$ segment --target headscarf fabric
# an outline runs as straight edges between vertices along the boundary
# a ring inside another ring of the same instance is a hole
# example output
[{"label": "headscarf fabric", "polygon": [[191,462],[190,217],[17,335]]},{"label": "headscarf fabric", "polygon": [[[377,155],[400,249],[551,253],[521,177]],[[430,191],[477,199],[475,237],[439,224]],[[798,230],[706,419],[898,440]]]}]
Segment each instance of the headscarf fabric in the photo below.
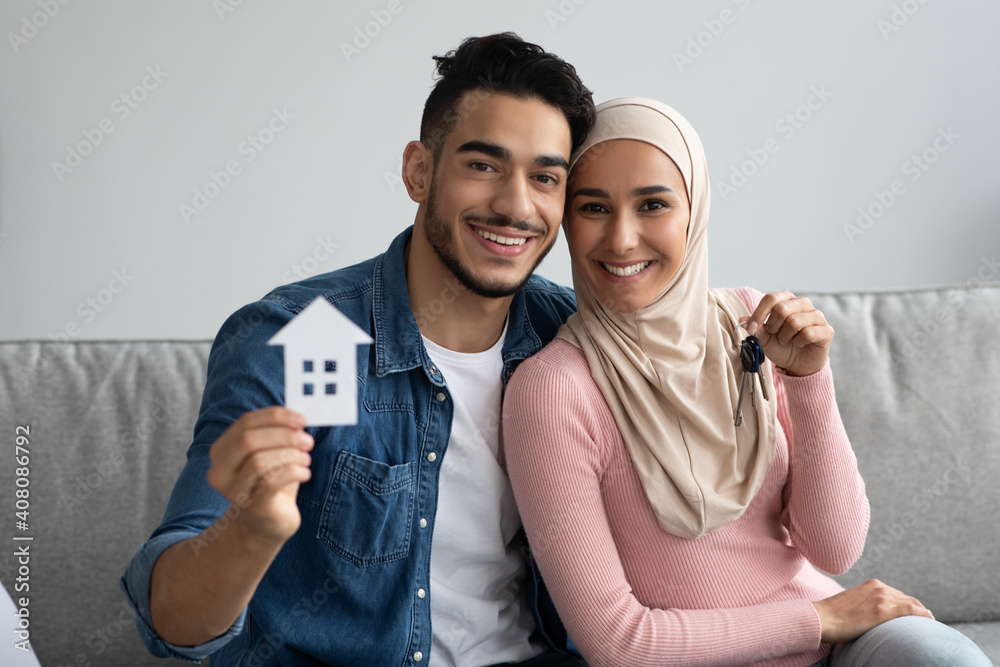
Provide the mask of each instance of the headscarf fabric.
[{"label": "headscarf fabric", "polygon": [[[734,425],[734,414],[743,373],[739,357],[740,321],[751,316],[745,304],[730,290],[708,289],[707,229],[710,196],[709,177],[703,147],[692,126],[673,108],[654,100],[630,97],[612,100],[597,106],[597,124],[571,159],[571,174],[600,158],[599,144],[618,139],[640,140],[656,147],[673,160],[684,178],[691,214],[684,257],[677,272],[656,299],[633,313],[621,313],[604,306],[578,272],[573,270],[578,310],[556,335],[581,349],[620,430],[647,497],[662,529],[684,538],[696,538],[719,529],[741,517],[763,483],[775,455],[776,400],[772,389],[767,402],[758,394],[754,410],[749,381],[742,403],[743,424]],[[769,361],[761,368],[769,388],[774,389]]]}]

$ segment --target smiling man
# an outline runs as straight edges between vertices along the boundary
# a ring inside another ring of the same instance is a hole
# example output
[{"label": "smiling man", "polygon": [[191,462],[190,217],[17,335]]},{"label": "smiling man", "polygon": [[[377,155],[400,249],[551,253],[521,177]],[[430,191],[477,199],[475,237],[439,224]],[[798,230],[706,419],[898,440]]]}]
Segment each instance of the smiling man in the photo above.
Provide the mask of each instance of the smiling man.
[{"label": "smiling man", "polygon": [[[531,275],[556,238],[563,211],[569,157],[594,122],[594,103],[571,65],[510,33],[467,39],[457,50],[437,59],[440,77],[425,105],[420,138],[404,148],[403,180],[418,208],[414,224],[395,239],[384,254],[359,264],[279,288],[228,318],[213,345],[202,406],[188,458],[160,526],[134,557],[122,580],[144,641],[153,654],[195,660],[211,655],[213,665],[576,665],[575,658],[554,650],[537,618],[515,505],[499,448],[500,393],[517,364],[547,343],[574,308],[573,292]],[[374,344],[359,349],[359,420],[356,426],[305,429],[302,417],[283,408],[283,359],[268,339],[316,297],[323,296],[372,336]]]}]

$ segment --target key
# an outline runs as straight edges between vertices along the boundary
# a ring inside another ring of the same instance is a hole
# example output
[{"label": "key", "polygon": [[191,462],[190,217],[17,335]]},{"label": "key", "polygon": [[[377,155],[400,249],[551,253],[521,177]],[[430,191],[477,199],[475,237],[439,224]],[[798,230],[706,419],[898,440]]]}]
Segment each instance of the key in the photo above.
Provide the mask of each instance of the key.
[{"label": "key", "polygon": [[737,428],[741,425],[743,420],[741,410],[741,406],[747,382],[748,373],[744,370],[742,377],[739,395],[734,417],[734,424]]},{"label": "key", "polygon": [[[753,372],[756,357],[753,348],[745,343],[745,341],[740,343],[740,359],[743,372],[741,381],[741,385],[736,408],[734,423],[737,427],[741,425],[743,420],[741,411],[742,401],[746,390],[748,379],[752,382],[755,376]],[[754,396],[754,390],[751,383],[751,395]],[[754,399],[754,407],[756,407],[755,398]]]},{"label": "key", "polygon": [[762,369],[765,358],[762,345],[757,337],[750,335],[741,344],[752,347],[753,365],[752,373],[759,375],[760,379],[761,392],[764,400],[769,400],[765,378]]}]

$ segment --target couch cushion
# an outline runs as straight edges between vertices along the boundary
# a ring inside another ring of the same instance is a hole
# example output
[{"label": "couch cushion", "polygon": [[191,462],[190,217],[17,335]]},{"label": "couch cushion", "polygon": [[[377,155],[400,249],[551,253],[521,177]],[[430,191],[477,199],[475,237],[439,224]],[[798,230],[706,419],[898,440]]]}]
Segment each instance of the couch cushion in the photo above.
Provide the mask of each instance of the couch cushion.
[{"label": "couch cushion", "polygon": [[[185,460],[204,385],[209,342],[81,342],[58,345],[40,342],[0,343],[0,422],[6,454],[0,458],[0,489],[10,490],[0,495],[0,535],[31,535],[30,594],[31,642],[42,665],[84,664],[128,667],[165,664],[151,656],[142,645],[118,581],[130,557],[160,522],[169,494]],[[14,527],[14,432],[17,425],[29,426],[30,488],[29,531],[21,532]],[[2,549],[0,577],[13,596],[13,575],[18,567],[11,548]]]},{"label": "couch cushion", "polygon": [[1000,420],[1000,285],[873,293],[809,294],[837,331],[830,356],[840,410],[857,456],[872,508],[872,521],[862,559],[839,581],[848,586],[876,577],[919,598],[942,622],[1000,620]]}]

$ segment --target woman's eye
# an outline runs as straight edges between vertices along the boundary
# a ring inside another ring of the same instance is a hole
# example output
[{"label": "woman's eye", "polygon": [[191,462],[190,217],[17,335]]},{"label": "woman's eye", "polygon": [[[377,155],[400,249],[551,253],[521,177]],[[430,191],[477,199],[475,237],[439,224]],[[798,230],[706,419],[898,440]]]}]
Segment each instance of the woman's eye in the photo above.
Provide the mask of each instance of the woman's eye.
[{"label": "woman's eye", "polygon": [[664,209],[668,207],[666,203],[662,201],[658,200],[651,200],[646,202],[640,207],[639,211],[652,211],[657,210]]},{"label": "woman's eye", "polygon": [[603,205],[593,202],[583,204],[580,208],[581,211],[592,213],[603,213],[608,211]]}]

